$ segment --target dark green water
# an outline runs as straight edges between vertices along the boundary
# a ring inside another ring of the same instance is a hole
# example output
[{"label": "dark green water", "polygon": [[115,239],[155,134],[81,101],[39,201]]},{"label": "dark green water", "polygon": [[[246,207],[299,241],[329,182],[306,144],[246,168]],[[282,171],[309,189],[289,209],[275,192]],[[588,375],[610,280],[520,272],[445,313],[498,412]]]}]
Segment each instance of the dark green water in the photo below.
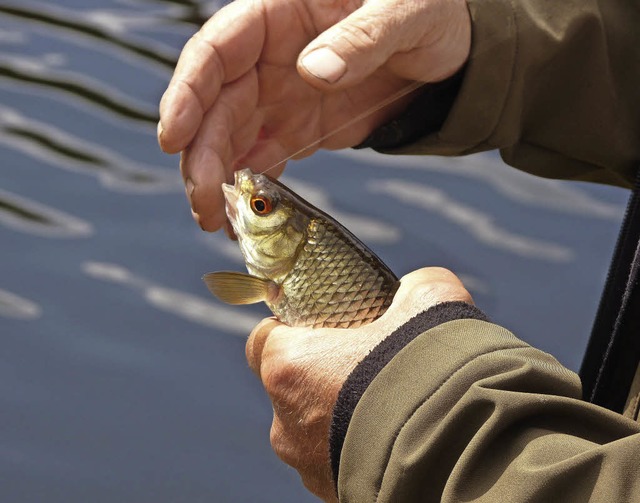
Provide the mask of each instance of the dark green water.
[{"label": "dark green water", "polygon": [[[279,462],[269,447],[270,406],[244,360],[244,338],[266,311],[260,307],[232,309],[211,299],[200,279],[207,271],[242,267],[235,245],[220,235],[205,235],[192,222],[177,172],[177,158],[161,154],[155,141],[158,102],[181,46],[212,9],[214,4],[184,1],[92,0],[0,1],[0,503],[279,502],[317,501],[303,490],[296,474]],[[574,370],[579,364],[626,195],[615,189],[539,180],[502,166],[494,153],[457,160],[394,158],[359,152],[321,154],[291,165],[286,180],[308,198],[335,215],[384,258],[399,275],[424,265],[444,265],[461,274],[481,307],[526,340],[553,353]]]}]

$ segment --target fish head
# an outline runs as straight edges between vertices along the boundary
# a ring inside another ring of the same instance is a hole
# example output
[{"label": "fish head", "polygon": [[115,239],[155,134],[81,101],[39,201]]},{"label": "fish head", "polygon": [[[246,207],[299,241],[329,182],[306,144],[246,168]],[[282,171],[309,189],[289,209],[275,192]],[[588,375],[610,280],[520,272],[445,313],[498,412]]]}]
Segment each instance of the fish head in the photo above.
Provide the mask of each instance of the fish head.
[{"label": "fish head", "polygon": [[223,184],[222,189],[224,194],[226,212],[238,240],[248,270],[251,274],[277,281],[282,279],[292,268],[305,237],[304,232],[308,218],[300,209],[295,198],[288,189],[271,178],[262,174],[254,174],[248,167],[235,172],[234,184]]}]

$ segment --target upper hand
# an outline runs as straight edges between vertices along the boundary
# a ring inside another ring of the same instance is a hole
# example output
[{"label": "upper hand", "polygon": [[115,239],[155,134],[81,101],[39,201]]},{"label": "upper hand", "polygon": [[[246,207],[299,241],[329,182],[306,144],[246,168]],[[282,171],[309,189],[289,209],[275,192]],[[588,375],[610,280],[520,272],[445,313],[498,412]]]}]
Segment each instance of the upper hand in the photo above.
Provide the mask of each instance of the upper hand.
[{"label": "upper hand", "polygon": [[[231,181],[234,168],[245,167],[261,172],[317,140],[404,87],[412,80],[431,82],[441,80],[455,73],[467,60],[470,44],[470,19],[464,0],[370,0],[364,4],[361,0],[236,0],[216,13],[185,45],[172,79],[161,101],[158,139],[163,150],[170,153],[182,152],[181,166],[194,216],[204,229],[217,230],[225,221],[221,183]],[[298,157],[309,155],[317,148],[339,149],[355,145],[405,107],[409,97],[405,97],[303,152]],[[285,166],[279,166],[272,174],[277,175]]]},{"label": "upper hand", "polygon": [[457,277],[449,271],[441,268],[426,268],[411,273],[402,278],[400,287],[391,306],[382,317],[370,324],[354,329],[323,329],[291,328],[271,318],[264,320],[253,331],[246,345],[246,354],[250,366],[260,377],[273,405],[274,414],[271,432],[271,443],[277,455],[298,471],[306,487],[327,502],[337,501],[329,461],[329,429],[334,407],[341,387],[356,365],[382,340],[413,317],[438,303],[452,301],[472,302],[471,297]]}]

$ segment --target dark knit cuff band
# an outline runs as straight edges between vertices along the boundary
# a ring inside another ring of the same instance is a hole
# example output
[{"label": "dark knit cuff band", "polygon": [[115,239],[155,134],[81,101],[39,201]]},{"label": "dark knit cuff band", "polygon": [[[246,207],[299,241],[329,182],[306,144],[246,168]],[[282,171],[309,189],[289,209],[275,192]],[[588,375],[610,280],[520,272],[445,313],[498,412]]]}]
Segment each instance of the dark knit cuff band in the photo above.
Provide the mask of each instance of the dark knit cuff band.
[{"label": "dark knit cuff band", "polygon": [[451,109],[460,89],[464,75],[464,67],[446,80],[437,83],[425,84],[421,92],[400,116],[377,128],[361,143],[352,148],[356,149],[371,148],[382,151],[399,147],[410,144],[429,134],[439,131],[444,123]]},{"label": "dark knit cuff band", "polygon": [[337,485],[340,458],[348,427],[355,408],[368,386],[378,374],[391,360],[398,353],[407,345],[422,333],[443,323],[460,319],[475,319],[488,322],[486,315],[473,305],[463,302],[457,301],[438,304],[419,314],[397,329],[370,352],[356,367],[349,376],[341,388],[333,413],[329,439],[330,451],[330,457],[334,482]]}]

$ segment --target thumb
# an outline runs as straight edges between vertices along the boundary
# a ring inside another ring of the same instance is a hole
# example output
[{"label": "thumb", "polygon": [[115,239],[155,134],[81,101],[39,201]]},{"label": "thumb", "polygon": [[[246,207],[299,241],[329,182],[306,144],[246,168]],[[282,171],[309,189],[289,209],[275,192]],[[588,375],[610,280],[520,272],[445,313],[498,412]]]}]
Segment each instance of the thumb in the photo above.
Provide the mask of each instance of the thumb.
[{"label": "thumb", "polygon": [[316,87],[324,89],[337,89],[351,86],[364,79],[386,63],[391,56],[398,51],[404,42],[403,37],[398,36],[402,29],[403,21],[408,14],[408,9],[399,2],[390,2],[386,0],[373,0],[368,2],[341,21],[322,33],[302,51],[298,59],[298,72],[307,82]]},{"label": "thumb", "polygon": [[474,305],[473,299],[459,278],[449,270],[439,267],[425,267],[403,276],[400,281],[400,286],[394,298],[391,306],[381,319],[386,317],[393,318],[399,318],[405,322],[422,312],[440,303],[460,301]]}]

